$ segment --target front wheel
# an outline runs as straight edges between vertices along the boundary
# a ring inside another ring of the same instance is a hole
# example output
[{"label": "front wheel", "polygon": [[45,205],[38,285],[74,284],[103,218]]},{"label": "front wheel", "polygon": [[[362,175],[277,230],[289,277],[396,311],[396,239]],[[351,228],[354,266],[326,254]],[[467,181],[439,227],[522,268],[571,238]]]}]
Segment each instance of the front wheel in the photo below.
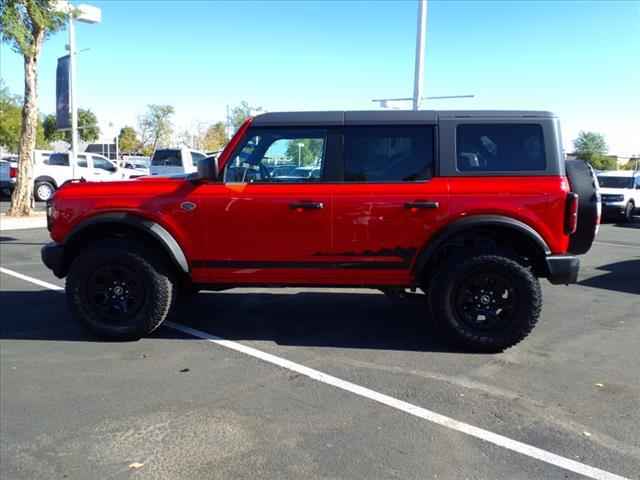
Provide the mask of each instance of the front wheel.
[{"label": "front wheel", "polygon": [[528,335],[537,321],[540,314],[542,296],[539,283],[528,268],[523,265],[509,252],[496,249],[479,248],[462,250],[452,255],[441,264],[431,280],[428,294],[429,308],[434,320],[459,343],[476,351],[499,352],[518,343]]},{"label": "front wheel", "polygon": [[66,285],[67,298],[71,309],[82,326],[98,337],[113,340],[136,340],[150,333],[160,325],[168,315],[176,295],[176,288],[171,269],[160,253],[153,250],[132,239],[108,239],[93,244],[77,256],[70,267]]},{"label": "front wheel", "polygon": [[623,214],[622,218],[623,222],[628,223],[632,221],[633,219],[634,205],[630,200],[626,205]]},{"label": "front wheel", "polygon": [[50,182],[42,181],[35,184],[34,192],[35,200],[43,202],[49,200],[52,196],[55,190],[54,186]]}]

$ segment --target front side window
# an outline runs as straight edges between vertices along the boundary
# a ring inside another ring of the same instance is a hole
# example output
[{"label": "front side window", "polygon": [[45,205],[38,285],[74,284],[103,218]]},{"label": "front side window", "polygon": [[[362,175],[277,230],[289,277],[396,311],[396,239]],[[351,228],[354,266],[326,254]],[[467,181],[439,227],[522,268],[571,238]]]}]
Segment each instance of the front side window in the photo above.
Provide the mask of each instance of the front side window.
[{"label": "front side window", "polygon": [[230,158],[226,165],[225,172],[225,183],[297,183],[320,182],[322,177],[322,169],[324,162],[327,133],[326,129],[253,129],[247,133]]},{"label": "front side window", "polygon": [[463,172],[520,171],[544,171],[546,167],[542,126],[535,124],[462,124],[457,127],[456,139],[457,155],[457,170]]},{"label": "front side window", "polygon": [[344,182],[408,182],[429,180],[433,175],[433,160],[434,156],[433,127],[403,126],[348,127],[345,132],[344,143]]},{"label": "front side window", "polygon": [[93,164],[94,168],[96,168],[112,172],[115,171],[115,167],[109,161],[94,156],[93,159]]}]

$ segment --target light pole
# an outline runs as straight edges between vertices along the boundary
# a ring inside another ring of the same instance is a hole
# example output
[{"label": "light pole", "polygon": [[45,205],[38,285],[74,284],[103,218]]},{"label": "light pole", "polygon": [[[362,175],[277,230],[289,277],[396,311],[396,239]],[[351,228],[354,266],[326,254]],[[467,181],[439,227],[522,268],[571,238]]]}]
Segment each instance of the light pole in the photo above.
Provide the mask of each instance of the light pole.
[{"label": "light pole", "polygon": [[74,20],[86,23],[93,24],[101,22],[101,9],[96,7],[90,6],[85,4],[81,4],[76,7],[71,4],[66,0],[58,0],[56,8],[59,11],[68,15],[69,29],[69,49],[70,53],[69,64],[69,89],[71,116],[71,150],[69,160],[72,166],[72,178],[75,178],[75,170],[78,146],[78,129],[77,106],[76,65],[76,54]]},{"label": "light pole", "polygon": [[423,79],[424,77],[423,60],[425,43],[426,31],[427,5],[427,0],[418,0],[417,36],[416,39],[416,53],[415,64],[414,81],[413,110],[419,110],[422,98]]},{"label": "light pole", "polygon": [[298,149],[298,166],[301,166],[301,148],[305,145],[302,143],[297,143]]}]

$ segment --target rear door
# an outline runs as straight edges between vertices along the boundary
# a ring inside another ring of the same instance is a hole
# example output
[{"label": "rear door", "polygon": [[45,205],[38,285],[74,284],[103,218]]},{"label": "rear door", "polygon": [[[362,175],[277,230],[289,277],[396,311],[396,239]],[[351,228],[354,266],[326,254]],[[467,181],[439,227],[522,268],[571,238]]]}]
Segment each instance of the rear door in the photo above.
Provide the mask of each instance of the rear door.
[{"label": "rear door", "polygon": [[331,249],[332,194],[334,183],[325,181],[323,174],[313,178],[280,179],[271,175],[268,167],[283,163],[317,167],[323,172],[329,143],[339,141],[339,135],[331,136],[327,128],[265,128],[250,128],[226,164],[224,182],[210,182],[199,187],[197,193],[200,197],[204,258],[196,260],[193,265],[195,274],[212,283],[253,284],[320,284],[330,282],[333,277]]},{"label": "rear door", "polygon": [[407,285],[412,281],[411,267],[418,252],[425,242],[445,221],[448,207],[448,181],[434,176],[435,154],[435,126],[431,125],[346,125],[344,131],[344,147],[341,180],[336,187],[334,197],[334,223],[333,248],[337,279],[342,283],[370,285]]}]

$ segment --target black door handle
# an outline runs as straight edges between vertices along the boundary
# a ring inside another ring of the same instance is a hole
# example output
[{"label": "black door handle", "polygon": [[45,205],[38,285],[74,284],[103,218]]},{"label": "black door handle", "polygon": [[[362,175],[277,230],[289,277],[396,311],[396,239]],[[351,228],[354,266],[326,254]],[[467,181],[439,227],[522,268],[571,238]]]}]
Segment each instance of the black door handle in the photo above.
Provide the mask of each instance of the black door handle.
[{"label": "black door handle", "polygon": [[404,204],[405,208],[410,209],[418,208],[423,209],[432,209],[439,208],[439,202],[417,201],[415,202],[408,202]]},{"label": "black door handle", "polygon": [[321,202],[300,202],[298,203],[293,203],[290,205],[291,209],[323,209],[323,203]]}]

